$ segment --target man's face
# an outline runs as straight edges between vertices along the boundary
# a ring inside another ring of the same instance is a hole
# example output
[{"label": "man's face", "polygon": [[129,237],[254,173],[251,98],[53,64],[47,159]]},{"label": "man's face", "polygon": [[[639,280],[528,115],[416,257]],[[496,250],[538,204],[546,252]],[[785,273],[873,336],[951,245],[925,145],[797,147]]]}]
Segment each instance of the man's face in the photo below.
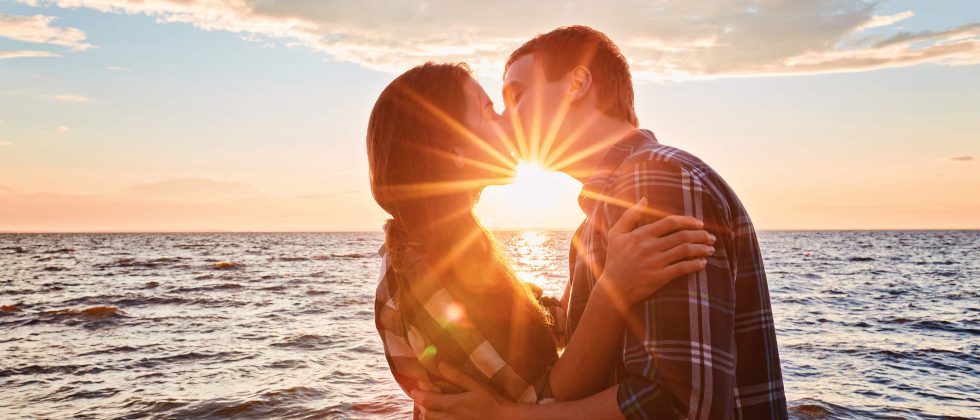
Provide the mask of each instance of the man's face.
[{"label": "man's face", "polygon": [[547,159],[550,151],[560,142],[568,126],[565,122],[568,106],[566,83],[563,79],[549,81],[541,67],[535,65],[534,54],[527,54],[512,63],[504,75],[503,97],[506,105],[505,120],[510,120],[513,137],[517,143],[519,158],[526,161],[542,161]]}]

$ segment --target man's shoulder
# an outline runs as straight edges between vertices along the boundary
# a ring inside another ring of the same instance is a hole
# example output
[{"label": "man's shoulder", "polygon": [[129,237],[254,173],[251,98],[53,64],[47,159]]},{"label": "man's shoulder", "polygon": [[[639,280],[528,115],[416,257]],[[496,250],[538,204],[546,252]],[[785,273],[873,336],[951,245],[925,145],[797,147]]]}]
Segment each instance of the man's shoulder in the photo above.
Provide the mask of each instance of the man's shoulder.
[{"label": "man's shoulder", "polygon": [[739,206],[737,196],[717,171],[713,169],[710,165],[695,155],[682,149],[656,142],[651,141],[638,144],[613,173],[614,182],[621,189],[624,183],[632,183],[644,178],[635,175],[638,170],[653,172],[659,172],[664,175],[673,175],[687,177],[690,181],[699,185],[703,193],[707,194],[723,207],[732,207]]},{"label": "man's shoulder", "polygon": [[617,172],[628,172],[637,164],[642,164],[649,168],[667,171],[682,171],[703,179],[708,178],[721,178],[708,164],[698,157],[682,149],[660,143],[650,141],[638,144],[626,158]]}]

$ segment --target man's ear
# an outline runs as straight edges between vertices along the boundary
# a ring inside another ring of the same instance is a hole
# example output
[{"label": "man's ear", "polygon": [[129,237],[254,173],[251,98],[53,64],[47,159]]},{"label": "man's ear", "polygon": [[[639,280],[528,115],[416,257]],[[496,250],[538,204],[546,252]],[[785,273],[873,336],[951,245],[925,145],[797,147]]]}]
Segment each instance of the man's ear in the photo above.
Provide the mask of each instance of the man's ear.
[{"label": "man's ear", "polygon": [[572,103],[577,102],[585,98],[591,90],[592,82],[592,76],[590,71],[585,66],[576,66],[569,74],[569,81],[567,94]]}]

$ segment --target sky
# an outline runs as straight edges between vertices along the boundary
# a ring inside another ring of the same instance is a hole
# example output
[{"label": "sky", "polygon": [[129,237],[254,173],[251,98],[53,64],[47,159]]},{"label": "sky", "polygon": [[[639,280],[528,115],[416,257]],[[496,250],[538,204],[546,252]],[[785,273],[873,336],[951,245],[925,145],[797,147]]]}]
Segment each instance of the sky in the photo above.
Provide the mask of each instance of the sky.
[{"label": "sky", "polygon": [[[498,1],[481,4],[448,0],[426,2],[217,0],[0,0],[0,231],[375,231],[387,217],[370,196],[364,140],[368,116],[378,94],[399,73],[425,61],[468,61],[492,99],[499,104],[503,63],[508,53],[531,37],[565,24],[587,24],[605,32],[620,45],[634,72],[637,110],[641,127],[653,130],[662,142],[696,154],[716,169],[738,193],[758,229],[980,229],[980,2],[969,0],[917,1],[772,0],[668,1]],[[487,189],[477,211],[495,229],[573,229],[584,217],[575,202],[579,186],[562,174],[540,174],[535,183]],[[516,188],[531,192],[539,201],[518,207],[511,201]]]}]

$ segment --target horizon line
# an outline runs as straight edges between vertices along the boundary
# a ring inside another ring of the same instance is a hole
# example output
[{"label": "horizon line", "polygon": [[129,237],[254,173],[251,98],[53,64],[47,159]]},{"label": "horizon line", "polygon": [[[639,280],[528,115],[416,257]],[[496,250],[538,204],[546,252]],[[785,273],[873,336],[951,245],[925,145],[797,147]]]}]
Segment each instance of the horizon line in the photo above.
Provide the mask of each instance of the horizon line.
[{"label": "horizon line", "polygon": [[[67,231],[26,231],[0,230],[0,235],[25,234],[188,234],[225,233],[242,234],[278,233],[384,233],[379,229],[372,230],[89,230]],[[862,231],[885,232],[889,231],[928,232],[951,231],[980,231],[980,226],[971,228],[774,228],[756,229],[757,232],[847,232]],[[493,232],[507,233],[533,231],[544,232],[574,232],[576,229],[544,228],[507,228],[505,229],[488,229]]]}]

